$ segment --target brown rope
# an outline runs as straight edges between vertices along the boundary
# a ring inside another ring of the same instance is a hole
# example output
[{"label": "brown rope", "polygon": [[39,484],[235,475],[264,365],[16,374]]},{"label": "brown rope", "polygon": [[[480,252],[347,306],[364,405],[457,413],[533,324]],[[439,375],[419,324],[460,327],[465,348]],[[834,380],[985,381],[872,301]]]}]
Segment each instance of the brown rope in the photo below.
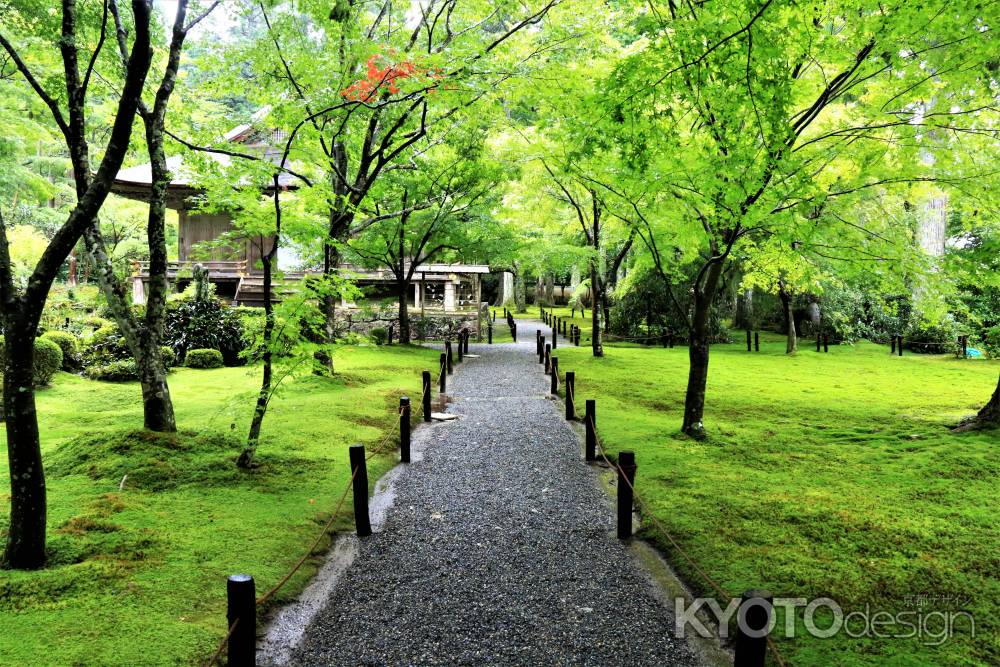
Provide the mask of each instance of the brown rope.
[{"label": "brown rope", "polygon": [[[632,491],[635,503],[642,510],[644,515],[649,517],[654,525],[691,566],[727,604],[734,598],[710,577],[680,545],[666,529],[653,512],[645,509],[648,505],[636,491],[634,485],[625,474],[623,469],[616,463],[612,463],[607,456],[602,442],[597,433],[596,426],[588,416],[587,420],[593,430],[598,449],[606,464],[617,471],[619,479],[625,481]],[[786,665],[771,637],[767,636],[766,641],[777,663],[782,667]]]}]

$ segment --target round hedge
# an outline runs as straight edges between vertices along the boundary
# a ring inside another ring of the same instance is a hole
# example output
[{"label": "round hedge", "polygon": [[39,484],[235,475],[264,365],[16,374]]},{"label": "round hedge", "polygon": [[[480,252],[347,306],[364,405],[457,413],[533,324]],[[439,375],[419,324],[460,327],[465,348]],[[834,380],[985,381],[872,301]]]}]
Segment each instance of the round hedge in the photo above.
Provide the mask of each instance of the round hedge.
[{"label": "round hedge", "polygon": [[35,385],[39,386],[48,384],[56,372],[62,368],[63,362],[63,352],[59,345],[48,339],[43,337],[35,339],[34,348],[34,357],[33,374]]},{"label": "round hedge", "polygon": [[77,339],[74,335],[64,331],[54,330],[45,332],[42,337],[56,343],[61,349],[63,355],[62,370],[72,371],[76,366],[78,354],[78,344]]},{"label": "round hedge", "polygon": [[212,349],[199,348],[188,351],[185,358],[185,364],[190,368],[209,369],[222,367],[224,364],[222,353],[218,350]]},{"label": "round hedge", "polygon": [[135,361],[131,359],[124,360],[112,361],[103,365],[92,365],[86,369],[85,374],[89,379],[102,381],[117,382],[138,380],[138,373]]}]

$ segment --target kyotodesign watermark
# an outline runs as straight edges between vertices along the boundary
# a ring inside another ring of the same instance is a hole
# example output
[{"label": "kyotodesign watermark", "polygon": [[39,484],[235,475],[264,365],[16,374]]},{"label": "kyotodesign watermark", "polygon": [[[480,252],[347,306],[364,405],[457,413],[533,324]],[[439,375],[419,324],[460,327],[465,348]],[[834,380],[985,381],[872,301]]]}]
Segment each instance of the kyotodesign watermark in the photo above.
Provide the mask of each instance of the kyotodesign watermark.
[{"label": "kyotodesign watermark", "polygon": [[[976,627],[974,616],[961,608],[957,598],[945,596],[929,596],[935,598],[933,602],[899,610],[874,609],[868,603],[861,609],[844,610],[834,599],[774,598],[770,605],[784,611],[782,628],[776,628],[777,618],[774,612],[767,614],[768,623],[761,622],[769,601],[760,598],[732,599],[724,608],[715,598],[697,598],[690,602],[685,598],[675,598],[675,634],[683,638],[691,631],[702,637],[718,636],[727,639],[733,626],[746,637],[759,638],[770,634],[790,639],[803,632],[813,637],[829,638],[842,633],[852,638],[917,639],[928,646],[938,646],[957,635],[975,638]],[[699,617],[701,612],[710,612],[717,623],[717,632],[713,633]]]}]

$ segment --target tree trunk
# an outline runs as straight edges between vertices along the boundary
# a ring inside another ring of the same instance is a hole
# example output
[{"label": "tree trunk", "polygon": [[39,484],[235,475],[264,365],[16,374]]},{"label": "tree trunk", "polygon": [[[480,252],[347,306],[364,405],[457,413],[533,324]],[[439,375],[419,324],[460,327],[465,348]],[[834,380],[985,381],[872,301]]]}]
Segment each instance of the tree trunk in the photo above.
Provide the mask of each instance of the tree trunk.
[{"label": "tree trunk", "polygon": [[793,302],[792,295],[785,289],[783,284],[779,284],[779,296],[782,303],[787,333],[786,354],[793,354],[797,352],[797,338],[793,308]]},{"label": "tree trunk", "polygon": [[[272,338],[275,326],[272,298],[272,286],[271,253],[262,253],[263,275],[263,293],[265,316],[265,323],[263,332],[264,350],[262,355],[263,365],[261,386],[256,403],[246,445],[237,460],[237,466],[242,469],[250,469],[259,443],[262,425],[267,409],[271,392],[272,376],[272,354],[271,350]],[[273,244],[279,243],[276,235]]]},{"label": "tree trunk", "polygon": [[600,303],[598,273],[596,260],[592,260],[590,269],[591,287],[592,294],[591,303],[591,309],[592,331],[591,337],[592,343],[592,353],[594,357],[604,357],[602,341],[602,335],[600,317]]},{"label": "tree trunk", "polygon": [[520,313],[526,312],[526,291],[522,268],[519,264],[515,263],[514,284],[513,294],[515,307],[515,312]]},{"label": "tree trunk", "polygon": [[408,309],[408,300],[407,302],[408,293],[411,283],[408,281],[404,280],[402,281],[397,281],[399,298],[399,303],[398,314],[400,331],[399,332],[399,342],[402,344],[409,344],[411,340],[410,337],[410,323]]},{"label": "tree trunk", "polygon": [[975,416],[965,420],[958,425],[954,430],[957,432],[961,432],[987,428],[1000,427],[1000,379],[990,400]]},{"label": "tree trunk", "polygon": [[689,333],[689,373],[685,399],[685,406],[682,432],[699,439],[705,437],[704,411],[709,363],[710,343],[710,319],[711,307],[717,291],[719,278],[722,272],[724,259],[713,258],[711,265],[707,268],[703,288],[695,284],[692,322]]},{"label": "tree trunk", "polygon": [[551,307],[555,307],[554,294],[554,277],[551,273],[545,276],[545,305]]},{"label": "tree trunk", "polygon": [[46,491],[33,383],[34,334],[16,325],[7,327],[5,345],[8,357],[5,364],[4,391],[8,461],[11,484],[10,526],[3,561],[3,566],[18,569],[35,569],[44,565],[46,537]]}]

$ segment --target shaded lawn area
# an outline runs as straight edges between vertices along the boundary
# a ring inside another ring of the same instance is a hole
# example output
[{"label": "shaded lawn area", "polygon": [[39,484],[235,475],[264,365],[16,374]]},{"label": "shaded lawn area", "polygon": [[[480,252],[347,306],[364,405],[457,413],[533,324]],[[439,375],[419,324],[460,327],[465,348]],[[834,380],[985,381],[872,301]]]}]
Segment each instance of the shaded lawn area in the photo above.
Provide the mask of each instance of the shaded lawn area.
[{"label": "shaded lawn area", "polygon": [[[802,630],[803,608],[798,608],[796,638],[777,640],[782,654],[794,665],[1000,665],[1000,450],[1000,432],[951,434],[947,427],[985,404],[996,385],[1000,363],[922,355],[890,356],[887,348],[866,343],[818,354],[807,348],[792,357],[785,356],[783,338],[767,336],[760,353],[747,354],[742,343],[713,346],[705,421],[711,437],[702,443],[680,435],[688,350],[608,346],[604,359],[594,359],[587,348],[559,348],[560,371],[576,370],[578,415],[586,398],[597,398],[598,433],[610,452],[635,449],[638,467],[637,490],[655,515],[707,573],[735,596],[750,587],[765,587],[778,597],[833,597],[848,613],[870,604],[873,611],[968,610],[975,615],[976,637],[971,640],[968,620],[955,621],[955,636],[936,647],[936,638],[891,639],[812,638]],[[647,522],[643,530],[698,592],[708,594],[709,587]],[[926,633],[939,633],[943,622],[932,617]]]},{"label": "shaded lawn area", "polygon": [[[269,410],[258,455],[259,469],[245,474],[235,468],[259,382],[259,368],[178,369],[169,376],[181,435],[166,438],[143,432],[138,383],[98,383],[63,373],[38,394],[44,456],[48,470],[50,567],[36,572],[0,571],[0,665],[168,665],[204,663],[225,633],[225,582],[228,575],[244,571],[255,576],[259,596],[279,580],[303,554],[329,516],[350,478],[347,446],[358,441],[373,448],[396,429],[398,397],[407,392],[417,407],[413,419],[419,420],[421,370],[435,370],[436,351],[396,347],[340,347],[335,358],[338,378],[303,377],[288,380]],[[287,600],[303,587],[320,562],[318,557],[302,568],[275,600]],[[0,462],[4,493],[0,494],[0,530],[6,531],[9,508],[6,455]],[[397,460],[393,452],[368,462],[371,484]],[[350,495],[336,527],[352,529]]]}]

